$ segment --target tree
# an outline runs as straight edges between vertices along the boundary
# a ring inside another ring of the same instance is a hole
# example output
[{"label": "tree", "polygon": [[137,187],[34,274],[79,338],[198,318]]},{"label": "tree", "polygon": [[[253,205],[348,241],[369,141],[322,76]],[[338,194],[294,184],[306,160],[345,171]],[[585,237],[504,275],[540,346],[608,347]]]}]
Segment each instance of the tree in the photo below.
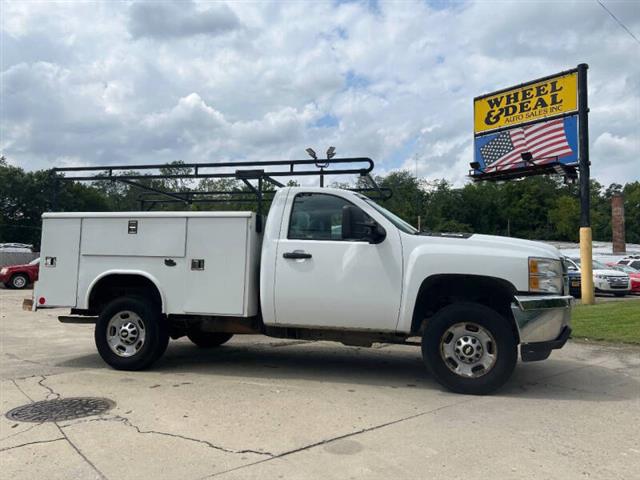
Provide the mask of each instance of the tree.
[{"label": "tree", "polygon": [[[397,171],[375,178],[379,186],[393,190],[392,198],[380,203],[386,208],[415,226],[420,215],[423,230],[469,232],[504,235],[541,240],[577,240],[580,211],[578,184],[565,185],[554,176],[537,176],[515,181],[470,183],[461,188],[455,188],[445,180],[428,181],[416,178],[410,171]],[[39,244],[42,213],[51,210],[56,176],[50,171],[26,172],[20,168],[9,165],[4,157],[0,157],[0,242],[17,242]],[[90,183],[57,182],[57,211],[134,211],[140,208],[141,188],[115,181],[98,181]],[[238,192],[214,197],[224,202],[187,204],[180,202],[154,205],[154,209],[175,210],[257,210],[256,195],[243,183],[233,178],[192,180],[141,178],[136,183],[179,194],[187,190]],[[594,240],[611,240],[611,195],[621,189],[625,197],[627,242],[640,244],[640,181],[621,185],[613,184],[606,188],[593,179],[591,185],[591,217]],[[177,162],[161,170],[168,174],[190,174],[193,170]],[[346,188],[370,186],[360,177],[355,183],[336,183],[331,186]],[[271,197],[266,195],[263,209],[268,210]],[[265,182],[264,190],[273,190],[273,186]],[[298,186],[290,181],[287,186]]]},{"label": "tree", "polygon": [[580,207],[578,198],[567,196],[562,196],[556,199],[554,207],[549,212],[549,219],[554,228],[555,236],[559,239],[563,240],[578,241],[579,234]]}]

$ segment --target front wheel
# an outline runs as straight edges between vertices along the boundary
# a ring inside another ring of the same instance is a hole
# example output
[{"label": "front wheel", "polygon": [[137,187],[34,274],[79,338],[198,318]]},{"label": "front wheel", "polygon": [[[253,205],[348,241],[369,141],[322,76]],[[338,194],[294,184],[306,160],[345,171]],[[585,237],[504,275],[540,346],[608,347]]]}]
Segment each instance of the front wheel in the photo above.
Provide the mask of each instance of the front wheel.
[{"label": "front wheel", "polygon": [[217,332],[205,332],[197,330],[188,332],[187,336],[194,344],[201,348],[210,348],[217,347],[227,342],[232,338],[233,334],[229,333]]},{"label": "front wheel", "polygon": [[427,367],[437,381],[447,388],[457,393],[481,395],[490,393],[501,387],[511,376],[517,361],[517,342],[509,320],[493,310],[483,305],[474,303],[456,303],[443,308],[427,322],[422,339],[422,355]]},{"label": "front wheel", "polygon": [[122,297],[112,301],[104,308],[99,317],[95,329],[95,342],[100,355],[106,363],[118,370],[140,370],[148,367],[159,358],[167,348],[169,337],[167,325],[158,307],[145,299],[129,297]]}]

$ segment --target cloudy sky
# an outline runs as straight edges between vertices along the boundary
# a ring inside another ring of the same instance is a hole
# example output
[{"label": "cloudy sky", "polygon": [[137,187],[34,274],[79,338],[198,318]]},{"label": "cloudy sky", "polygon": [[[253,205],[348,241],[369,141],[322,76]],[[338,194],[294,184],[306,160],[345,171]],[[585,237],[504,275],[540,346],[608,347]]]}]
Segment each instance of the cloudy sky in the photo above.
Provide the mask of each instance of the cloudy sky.
[{"label": "cloudy sky", "polygon": [[[49,2],[1,0],[1,150],[10,162],[30,170],[58,166],[167,162],[180,159],[188,162],[304,158],[305,146],[321,151],[334,144],[340,156],[369,156],[376,160],[378,172],[418,166],[420,176],[464,183],[472,153],[472,97],[493,90],[573,67],[582,62],[589,63],[590,129],[592,173],[602,184],[640,180],[640,45],[595,1],[516,2],[384,1],[197,2],[192,0],[132,2]],[[601,1],[640,39],[640,8],[637,1]]]}]

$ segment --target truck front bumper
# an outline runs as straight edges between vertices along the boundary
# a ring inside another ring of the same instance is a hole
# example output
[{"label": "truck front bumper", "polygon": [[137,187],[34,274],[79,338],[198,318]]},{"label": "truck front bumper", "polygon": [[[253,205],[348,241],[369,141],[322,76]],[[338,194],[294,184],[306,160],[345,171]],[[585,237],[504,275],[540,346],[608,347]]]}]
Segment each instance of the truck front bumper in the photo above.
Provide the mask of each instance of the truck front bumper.
[{"label": "truck front bumper", "polygon": [[562,348],[570,336],[571,330],[570,325],[572,296],[516,296],[512,305],[512,310],[520,338],[522,361],[529,361],[542,360],[548,357],[553,349]]}]

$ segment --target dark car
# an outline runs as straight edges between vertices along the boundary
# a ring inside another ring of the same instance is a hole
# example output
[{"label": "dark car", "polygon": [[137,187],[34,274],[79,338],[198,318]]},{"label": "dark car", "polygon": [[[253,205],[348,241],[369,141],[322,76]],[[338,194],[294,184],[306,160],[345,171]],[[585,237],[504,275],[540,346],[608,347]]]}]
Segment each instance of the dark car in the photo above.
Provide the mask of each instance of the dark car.
[{"label": "dark car", "polygon": [[581,294],[581,276],[580,271],[568,269],[569,291],[571,296],[578,298],[580,298]]},{"label": "dark car", "polygon": [[19,265],[7,266],[0,268],[0,282],[2,283],[8,288],[22,289],[37,281],[39,272],[39,263],[40,259],[36,258],[27,264]]}]

